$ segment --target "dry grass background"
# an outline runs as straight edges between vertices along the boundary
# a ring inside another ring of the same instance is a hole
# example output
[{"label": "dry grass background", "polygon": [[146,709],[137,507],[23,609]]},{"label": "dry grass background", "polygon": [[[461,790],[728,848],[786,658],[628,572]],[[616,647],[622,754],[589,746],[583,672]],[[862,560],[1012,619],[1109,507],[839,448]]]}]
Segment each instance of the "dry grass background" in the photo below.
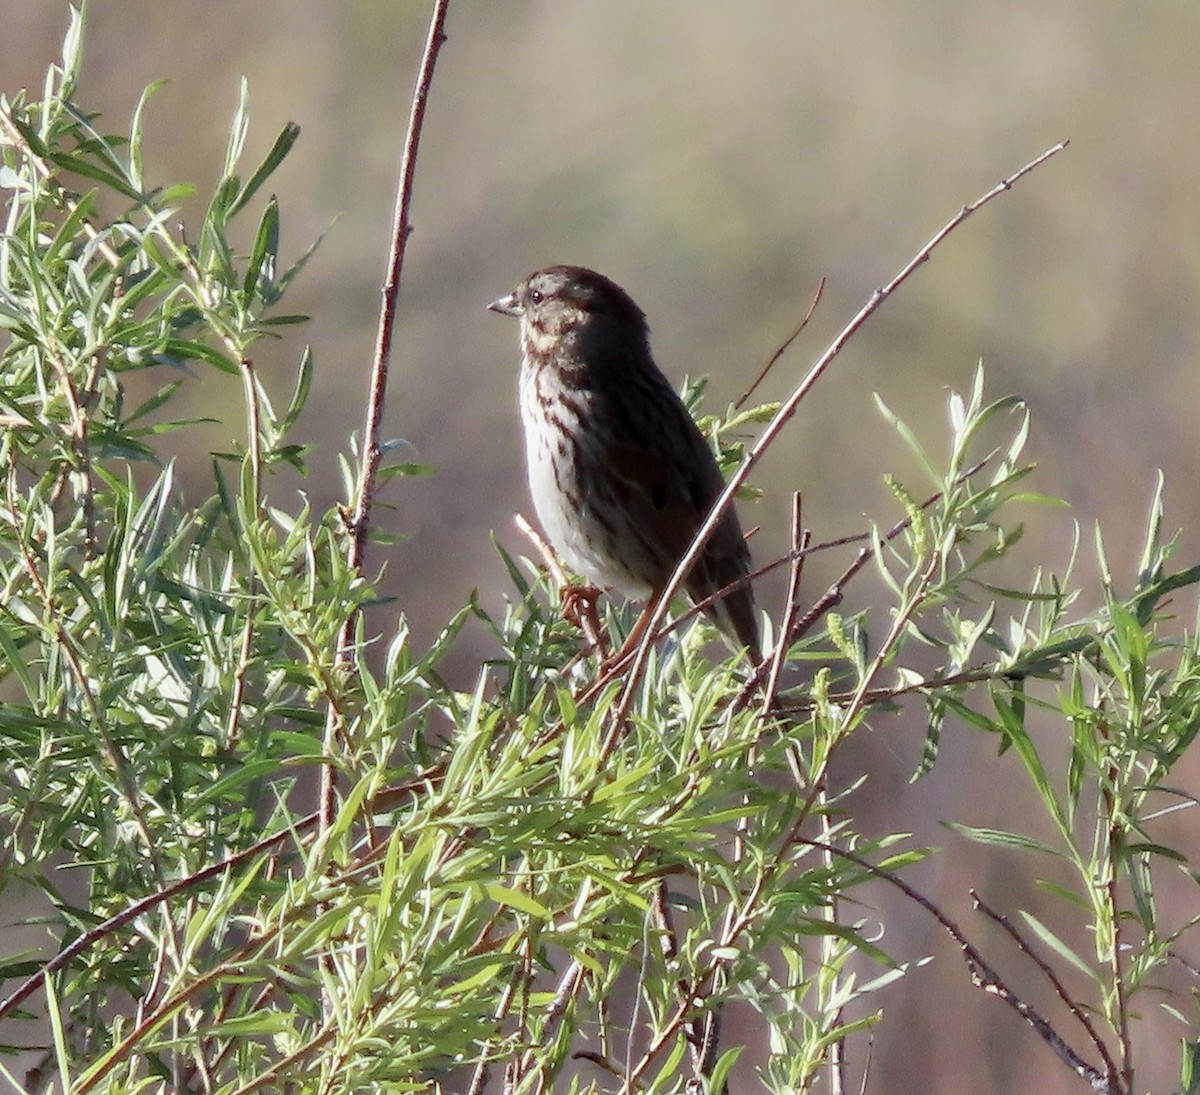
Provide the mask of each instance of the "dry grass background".
[{"label": "dry grass background", "polygon": [[[1024,562],[1064,563],[1073,521],[1102,525],[1116,574],[1131,574],[1156,467],[1167,474],[1167,525],[1184,527],[1182,561],[1193,562],[1200,546],[1198,395],[1200,326],[1200,7],[1190,0],[1143,5],[1057,0],[972,4],[942,0],[844,5],[778,0],[757,3],[500,0],[453,5],[425,128],[386,431],[409,440],[435,477],[391,484],[379,522],[412,537],[389,553],[387,587],[423,642],[475,587],[494,608],[506,592],[488,530],[522,552],[510,515],[526,505],[516,411],[514,330],[483,307],[532,268],[561,260],[594,265],[625,285],[649,314],[658,361],[670,375],[710,373],[713,401],[733,399],[802,313],[820,276],[829,284],[811,329],[777,368],[764,394],[784,395],[843,321],[955,210],[1056,140],[1071,138],[1070,149],[965,225],[858,337],[810,397],[756,479],[768,495],[743,522],[763,526],[756,553],[763,560],[785,544],[791,489],[803,489],[807,522],[821,539],[894,514],[880,476],[893,470],[924,486],[871,404],[876,390],[937,448],[945,434],[944,389],[964,389],[982,356],[993,397],[1015,392],[1030,402],[1037,489],[1070,499],[1073,511],[1030,510]],[[401,138],[428,13],[426,3],[358,0],[93,0],[81,100],[121,132],[144,84],[169,77],[149,109],[146,154],[155,182],[214,182],[240,75],[250,80],[253,157],[289,119],[303,126],[302,142],[276,180],[291,255],[330,229],[290,303],[314,321],[258,355],[259,369],[283,399],[303,340],[313,342],[318,374],[306,428],[320,441],[307,489],[321,504],[335,497],[334,455],[360,423]],[[937,962],[889,991],[866,1090],[893,1093],[1071,1092],[1083,1089],[1012,1016],[968,986],[960,962],[917,911],[879,894],[894,954],[936,953]],[[903,720],[877,726],[867,757],[872,779],[859,797],[867,829],[905,828],[949,848],[917,880],[968,925],[967,885],[1009,910],[1031,895],[1013,870],[1030,864],[965,847],[936,823],[945,817],[1011,827],[1026,823],[1027,803],[1015,770],[980,787],[971,774],[991,745],[951,727],[935,774],[909,787],[922,729]],[[5,0],[0,18],[0,89],[37,92],[67,22],[59,0]],[[1146,1000],[1142,1087],[1169,1090],[1179,1030]],[[194,409],[218,415],[240,401],[236,380],[207,373],[190,385]],[[466,684],[485,645],[479,634],[456,663]],[[197,491],[207,478],[205,448],[191,440]]]}]

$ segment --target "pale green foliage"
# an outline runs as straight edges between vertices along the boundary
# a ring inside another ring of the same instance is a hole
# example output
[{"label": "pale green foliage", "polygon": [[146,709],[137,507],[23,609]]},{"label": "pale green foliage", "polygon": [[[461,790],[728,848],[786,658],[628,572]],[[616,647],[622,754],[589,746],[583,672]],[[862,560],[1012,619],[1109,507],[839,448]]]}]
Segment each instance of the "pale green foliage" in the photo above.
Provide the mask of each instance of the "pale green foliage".
[{"label": "pale green foliage", "polygon": [[[601,676],[537,568],[502,553],[517,595],[499,620],[473,601],[424,652],[409,642],[404,623],[372,645],[361,628],[348,665],[338,661],[338,633],[374,593],[348,566],[342,516],[266,500],[273,465],[302,468],[306,446],[293,435],[311,383],[312,355],[303,350],[288,410],[276,415],[246,356],[255,339],[296,317],[274,312],[303,261],[279,272],[280,208],[266,200],[243,256],[229,238],[298,134],[288,126],[258,169],[239,174],[248,123],[242,91],[220,181],[190,242],[174,224],[180,188],[144,194],[140,103],[128,140],[101,135],[74,103],[82,26],[77,17],[41,103],[9,102],[0,181],[9,199],[0,252],[0,477],[0,780],[1,885],[36,885],[53,904],[52,945],[58,951],[145,898],[137,914],[102,926],[46,979],[46,995],[4,1015],[6,1031],[48,1015],[53,1039],[43,1073],[63,1091],[464,1091],[492,1065],[518,1091],[681,1090],[695,1072],[689,1040],[732,999],[760,1017],[758,1045],[719,1044],[704,1069],[710,1090],[750,1060],[767,1091],[802,1092],[819,1084],[833,1047],[882,1020],[877,991],[922,961],[898,962],[867,927],[867,891],[930,853],[897,834],[867,840],[854,825],[861,774],[832,787],[829,762],[849,738],[909,695],[929,705],[922,773],[935,763],[947,715],[987,733],[1029,773],[1057,841],[957,824],[968,837],[1066,861],[1078,882],[1056,889],[1094,938],[1094,953],[1080,954],[1030,915],[1028,932],[1093,982],[1085,1000],[1118,1067],[1108,1072],[1087,1042],[1079,1048],[1115,1091],[1132,1091],[1131,1004],[1193,920],[1163,918],[1154,901],[1155,871],[1187,866],[1189,853],[1154,840],[1155,816],[1196,799],[1169,781],[1200,725],[1196,640],[1163,617],[1163,598],[1196,585],[1200,573],[1169,573],[1157,498],[1137,586],[1124,598],[1108,578],[1091,616],[1071,616],[1078,595],[1040,571],[1023,592],[988,586],[988,570],[1021,539],[1007,513],[1026,502],[1025,411],[1015,399],[985,405],[981,370],[968,396],[950,398],[951,448],[944,463],[883,408],[932,481],[920,490],[891,482],[904,525],[863,537],[885,592],[870,613],[835,616],[833,599],[793,646],[778,703],[766,714],[741,665],[714,662],[709,626],[692,618],[655,647],[624,727],[609,718],[624,678]],[[190,364],[214,384],[241,384],[246,422],[225,424],[244,444],[215,460],[211,495],[189,501],[154,446],[164,431],[192,428],[165,418],[180,381],[128,408],[128,373]],[[436,668],[467,624],[488,629],[497,650],[468,694],[447,687]],[[762,408],[704,420],[728,467]],[[337,810],[324,831],[304,809],[320,765],[337,768]],[[22,954],[0,964],[7,991],[45,960]],[[1183,1086],[1194,1091],[1195,1017],[1185,1015]],[[1066,782],[1050,777],[1044,754],[1070,738]],[[605,626],[623,636],[631,614],[608,607]],[[981,437],[1000,434],[1001,450],[979,466]],[[344,457],[348,495],[358,489],[353,454]],[[329,712],[337,730],[326,753],[322,733]],[[393,462],[384,475],[423,470]]]}]

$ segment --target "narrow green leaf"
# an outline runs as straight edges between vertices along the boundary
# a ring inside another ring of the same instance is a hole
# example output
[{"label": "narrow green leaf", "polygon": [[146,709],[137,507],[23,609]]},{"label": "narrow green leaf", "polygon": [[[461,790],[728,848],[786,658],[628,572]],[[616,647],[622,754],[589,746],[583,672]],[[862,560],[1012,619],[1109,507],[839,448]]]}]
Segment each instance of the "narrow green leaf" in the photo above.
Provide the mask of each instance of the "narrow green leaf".
[{"label": "narrow green leaf", "polygon": [[1181,1045],[1181,1095],[1195,1095],[1200,1089],[1200,1039],[1190,1042],[1184,1039]]},{"label": "narrow green leaf", "polygon": [[324,232],[314,240],[297,261],[282,274],[277,277],[276,286],[280,294],[286,292],[292,282],[306,266],[324,238]]},{"label": "narrow green leaf", "polygon": [[1098,980],[1096,972],[1070,947],[1045,925],[1030,913],[1022,910],[1021,915],[1039,938],[1057,954],[1094,982]]},{"label": "narrow green leaf", "polygon": [[726,1081],[729,1073],[745,1048],[744,1046],[735,1046],[723,1052],[714,1066],[710,1077],[709,1090],[713,1092],[721,1092],[726,1090]]},{"label": "narrow green leaf", "polygon": [[300,128],[297,124],[290,122],[284,126],[267,155],[231,204],[229,211],[230,216],[236,215],[252,199],[254,195],[274,172],[290,152],[300,134]]},{"label": "narrow green leaf", "polygon": [[947,709],[944,699],[936,693],[930,693],[927,698],[927,727],[920,762],[910,777],[910,783],[915,782],[932,770],[938,756],[941,732]]},{"label": "narrow green leaf", "polygon": [[228,242],[229,206],[238,187],[237,177],[225,177],[217,187],[206,210],[202,226],[197,258],[202,270],[213,277],[223,287],[232,290],[237,284],[233,255]]},{"label": "narrow green leaf", "polygon": [[210,785],[199,790],[186,804],[179,814],[181,820],[202,815],[211,805],[219,803],[233,804],[235,808],[240,807],[239,792],[246,786],[277,772],[282,761],[279,756],[273,754],[270,758],[249,759],[239,762],[236,768]]},{"label": "narrow green leaf", "polygon": [[798,919],[797,928],[798,932],[803,935],[836,937],[850,943],[854,948],[881,965],[894,969],[898,964],[879,947],[872,943],[853,926],[832,921],[823,918],[803,916]]},{"label": "narrow green leaf", "polygon": [[962,836],[976,842],[993,846],[1014,848],[1040,852],[1062,859],[1062,853],[1052,846],[1029,836],[1010,831],[984,827],[977,827],[951,821],[943,821],[943,825]]},{"label": "narrow green leaf", "polygon": [[239,82],[239,96],[231,124],[225,155],[223,177],[227,179],[233,176],[243,151],[249,124],[248,111],[248,80],[243,76]]},{"label": "narrow green leaf", "polygon": [[209,424],[218,424],[223,420],[210,416],[167,420],[133,430],[134,437],[155,437],[167,434],[191,426]]},{"label": "narrow green leaf", "polygon": [[140,191],[118,175],[74,153],[64,153],[52,152],[45,158],[66,172],[92,179],[140,204],[144,202],[144,196]]},{"label": "narrow green leaf", "polygon": [[157,392],[140,404],[125,420],[127,424],[131,424],[165,404],[182,385],[183,381],[173,381],[159,388]]},{"label": "narrow green leaf", "polygon": [[436,474],[436,468],[425,465],[413,463],[400,463],[383,466],[378,472],[378,482],[384,482],[399,477],[427,477]]},{"label": "narrow green leaf", "polygon": [[1039,888],[1060,898],[1080,910],[1086,912],[1090,912],[1091,906],[1077,894],[1064,886],[1047,880],[1037,879],[1034,884]]},{"label": "narrow green leaf", "polygon": [[64,37],[62,53],[64,83],[59,93],[64,97],[68,97],[74,87],[81,67],[84,25],[83,9],[71,5],[68,9],[70,13],[68,29]]},{"label": "narrow green leaf", "polygon": [[144,179],[142,153],[143,129],[143,118],[146,106],[151,96],[165,85],[165,81],[159,80],[151,83],[142,92],[131,120],[129,154],[129,167],[130,177],[134,185],[140,189],[144,189]]},{"label": "narrow green leaf", "polygon": [[303,351],[291,400],[280,426],[280,431],[285,434],[294,426],[308,399],[312,382],[314,361],[311,346],[307,344]]},{"label": "narrow green leaf", "polygon": [[1022,719],[1015,704],[1010,704],[993,688],[991,696],[995,708],[1000,717],[1005,739],[1015,749],[1040,796],[1061,831],[1065,831],[1065,815],[1051,784],[1035,745],[1025,729]]},{"label": "narrow green leaf", "polygon": [[949,694],[941,693],[938,700],[949,710],[955,714],[968,725],[980,730],[992,733],[1001,733],[1000,728],[995,722]]},{"label": "narrow green leaf", "polygon": [[272,197],[268,202],[261,217],[250,252],[243,281],[243,290],[248,300],[256,291],[264,302],[270,303],[274,299],[273,278],[276,258],[279,245],[279,207],[276,198]]},{"label": "narrow green leaf", "polygon": [[681,1034],[675,1038],[670,1051],[653,1081],[647,1090],[647,1095],[658,1095],[663,1092],[679,1089],[677,1071],[685,1053],[687,1042]]},{"label": "narrow green leaf", "polygon": [[10,115],[11,121],[33,154],[43,160],[47,159],[49,152],[45,144],[37,133],[19,113],[13,111]]},{"label": "narrow green leaf", "polygon": [[239,375],[239,365],[221,352],[198,341],[178,339],[168,339],[163,347],[163,356],[200,360],[212,365],[221,371],[233,375]]},{"label": "narrow green leaf", "polygon": [[930,461],[923,447],[909,426],[891,410],[878,393],[873,393],[874,400],[880,413],[899,435],[916,459],[931,481],[939,486],[942,480]]},{"label": "narrow green leaf", "polygon": [[0,616],[0,651],[3,655],[5,665],[16,675],[30,703],[36,703],[38,699],[38,691],[21,654],[19,646],[9,629],[7,621],[8,617],[6,610],[4,616]]},{"label": "narrow green leaf", "polygon": [[1142,854],[1159,856],[1181,864],[1187,864],[1189,860],[1188,856],[1168,846],[1151,842],[1137,842],[1129,845],[1127,850],[1132,855]]},{"label": "narrow green leaf", "polygon": [[45,260],[49,262],[62,258],[78,246],[79,238],[82,234],[82,224],[92,213],[96,196],[98,191],[95,187],[81,195],[56,232],[44,255]]},{"label": "narrow green leaf", "polygon": [[[38,951],[25,951],[15,954],[6,956],[0,963],[0,980],[6,980],[19,978],[23,979],[45,968],[45,957]],[[30,954],[34,957],[24,957]]]},{"label": "narrow green leaf", "polygon": [[515,889],[495,883],[481,883],[480,886],[484,894],[492,901],[512,908],[543,920],[548,921],[552,919],[552,915],[549,909],[529,895]]}]

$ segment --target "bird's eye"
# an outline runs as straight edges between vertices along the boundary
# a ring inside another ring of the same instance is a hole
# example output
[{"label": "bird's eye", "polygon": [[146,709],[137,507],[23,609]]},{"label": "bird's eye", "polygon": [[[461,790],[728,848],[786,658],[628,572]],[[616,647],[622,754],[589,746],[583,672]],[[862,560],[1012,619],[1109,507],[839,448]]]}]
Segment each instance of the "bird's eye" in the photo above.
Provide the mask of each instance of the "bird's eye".
[{"label": "bird's eye", "polygon": [[544,295],[542,291],[535,289],[530,291],[529,298],[532,304],[537,305],[543,302],[544,298]]}]

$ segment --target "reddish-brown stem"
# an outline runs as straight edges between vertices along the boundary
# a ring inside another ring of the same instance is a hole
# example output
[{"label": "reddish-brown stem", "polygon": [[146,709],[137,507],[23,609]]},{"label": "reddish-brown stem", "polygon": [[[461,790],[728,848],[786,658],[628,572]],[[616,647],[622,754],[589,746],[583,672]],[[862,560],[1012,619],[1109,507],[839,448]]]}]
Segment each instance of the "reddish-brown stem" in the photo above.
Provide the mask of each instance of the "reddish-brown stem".
[{"label": "reddish-brown stem", "polygon": [[[411,230],[410,216],[417,155],[436,60],[445,39],[444,26],[449,0],[435,0],[412,103],[402,158],[394,213],[392,241],[385,281],[362,440],[359,475],[354,509],[347,523],[349,568],[360,571],[363,563],[375,488],[382,454],[380,438],[397,302],[407,240]],[[319,811],[323,833],[333,822],[335,803],[336,766],[331,761],[322,767]],[[348,665],[358,613],[349,613],[338,637],[337,661],[342,668]],[[342,721],[336,707],[330,703],[326,719],[324,743],[325,754],[333,756]]]},{"label": "reddish-brown stem", "polygon": [[782,669],[790,643],[789,639],[799,607],[798,602],[799,588],[806,552],[811,542],[811,533],[802,527],[802,495],[796,491],[793,496],[793,510],[791,550],[792,564],[790,569],[788,589],[779,629],[779,639],[772,655],[769,659],[769,674],[763,698],[762,715],[767,716],[775,704]]},{"label": "reddish-brown stem", "polygon": [[827,280],[822,276],[806,314],[797,326],[772,354],[751,384],[734,405],[735,409],[740,410],[769,373],[774,366],[792,344],[806,328],[816,310]]}]

